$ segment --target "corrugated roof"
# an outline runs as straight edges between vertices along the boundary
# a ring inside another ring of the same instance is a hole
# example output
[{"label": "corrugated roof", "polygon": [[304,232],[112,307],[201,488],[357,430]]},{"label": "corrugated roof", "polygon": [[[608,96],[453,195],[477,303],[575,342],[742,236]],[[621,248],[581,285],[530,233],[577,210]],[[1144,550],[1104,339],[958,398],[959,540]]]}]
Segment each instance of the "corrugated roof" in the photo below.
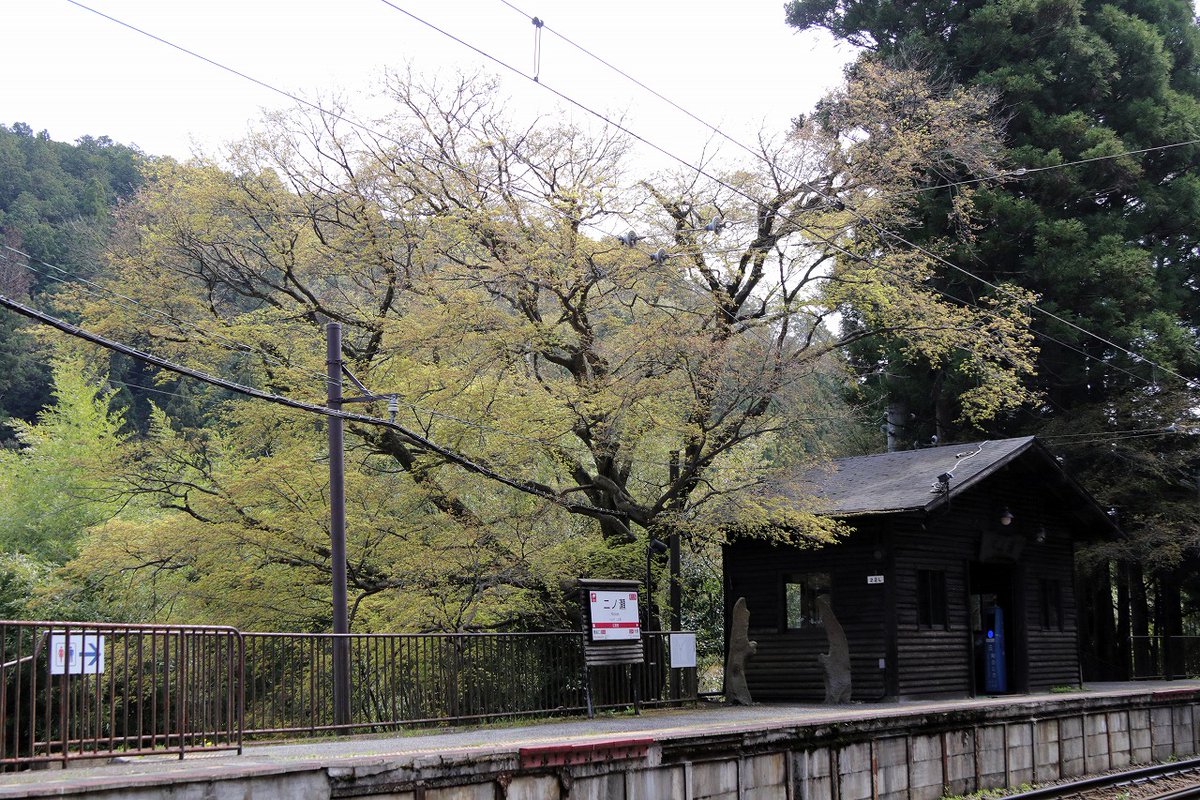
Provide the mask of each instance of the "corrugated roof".
[{"label": "corrugated roof", "polygon": [[831,463],[833,467],[809,473],[813,494],[819,497],[822,513],[840,516],[922,510],[928,510],[946,500],[945,493],[936,490],[939,475],[949,475],[950,498],[956,495],[1036,445],[1033,436],[838,459]]}]

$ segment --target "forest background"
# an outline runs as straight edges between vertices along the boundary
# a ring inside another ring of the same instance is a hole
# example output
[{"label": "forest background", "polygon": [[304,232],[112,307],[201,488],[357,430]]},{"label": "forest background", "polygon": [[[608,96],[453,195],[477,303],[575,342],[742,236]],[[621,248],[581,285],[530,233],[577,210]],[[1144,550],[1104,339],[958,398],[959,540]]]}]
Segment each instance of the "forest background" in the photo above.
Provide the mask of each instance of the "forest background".
[{"label": "forest background", "polygon": [[[265,116],[254,133],[224,151],[179,163],[96,137],[63,145],[21,123],[0,128],[0,292],[147,351],[276,395],[323,402],[325,322],[344,325],[349,368],[375,393],[395,394],[399,429],[354,423],[347,438],[350,610],[355,631],[570,628],[577,618],[569,590],[577,576],[641,577],[647,537],[680,534],[685,544],[685,625],[719,637],[719,544],[733,532],[816,546],[843,533],[796,493],[804,473],[832,456],[880,450],[886,407],[903,447],[1037,432],[1102,502],[1118,511],[1127,538],[1090,552],[1080,565],[1096,602],[1114,611],[1115,636],[1194,629],[1200,476],[1195,397],[1200,114],[1196,23],[1187,3],[1042,0],[910,5],[799,0],[787,8],[790,25],[823,27],[862,48],[843,85],[787,131],[765,132],[748,151],[645,177],[630,165],[630,132],[585,121],[513,119],[495,78],[387,75],[388,116],[354,124],[344,108],[299,107]],[[330,628],[327,459],[322,421],[87,347],[6,312],[0,315],[5,449],[0,452],[0,599],[6,616],[213,622],[277,631]]]}]

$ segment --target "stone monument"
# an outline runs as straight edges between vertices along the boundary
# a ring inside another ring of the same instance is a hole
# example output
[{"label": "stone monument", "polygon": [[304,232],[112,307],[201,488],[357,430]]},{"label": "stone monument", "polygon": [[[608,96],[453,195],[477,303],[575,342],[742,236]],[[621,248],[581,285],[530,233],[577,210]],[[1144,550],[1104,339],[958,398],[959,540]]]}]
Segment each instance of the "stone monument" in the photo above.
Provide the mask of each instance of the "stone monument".
[{"label": "stone monument", "polygon": [[829,645],[829,653],[817,655],[823,668],[826,694],[825,704],[845,704],[850,702],[851,694],[851,668],[848,645],[844,630],[836,618],[826,595],[819,595],[816,601],[820,617],[824,625]]},{"label": "stone monument", "polygon": [[756,652],[757,643],[748,639],[749,611],[744,597],[739,597],[733,608],[728,653],[725,676],[725,696],[728,703],[742,705],[748,705],[753,703],[746,681],[745,668],[747,659]]}]

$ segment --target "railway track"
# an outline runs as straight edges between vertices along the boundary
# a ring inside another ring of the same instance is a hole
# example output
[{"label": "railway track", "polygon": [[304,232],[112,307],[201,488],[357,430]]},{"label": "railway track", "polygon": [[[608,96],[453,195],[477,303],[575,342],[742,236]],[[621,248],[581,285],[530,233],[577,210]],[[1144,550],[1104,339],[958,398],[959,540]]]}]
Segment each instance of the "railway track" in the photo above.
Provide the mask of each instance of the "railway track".
[{"label": "railway track", "polygon": [[1074,781],[1059,783],[1024,792],[1004,796],[1006,800],[1111,800],[1200,800],[1200,758],[1137,768],[1122,772],[1089,777]]}]

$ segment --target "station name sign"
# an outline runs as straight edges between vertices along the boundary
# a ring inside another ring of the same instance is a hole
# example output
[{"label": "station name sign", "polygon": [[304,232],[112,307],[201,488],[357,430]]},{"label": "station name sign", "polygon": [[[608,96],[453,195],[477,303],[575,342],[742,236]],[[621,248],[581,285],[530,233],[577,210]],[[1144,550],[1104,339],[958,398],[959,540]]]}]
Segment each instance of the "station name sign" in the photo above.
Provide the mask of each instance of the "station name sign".
[{"label": "station name sign", "polygon": [[637,591],[610,591],[594,589],[588,591],[591,641],[608,641],[639,640],[641,636]]}]

